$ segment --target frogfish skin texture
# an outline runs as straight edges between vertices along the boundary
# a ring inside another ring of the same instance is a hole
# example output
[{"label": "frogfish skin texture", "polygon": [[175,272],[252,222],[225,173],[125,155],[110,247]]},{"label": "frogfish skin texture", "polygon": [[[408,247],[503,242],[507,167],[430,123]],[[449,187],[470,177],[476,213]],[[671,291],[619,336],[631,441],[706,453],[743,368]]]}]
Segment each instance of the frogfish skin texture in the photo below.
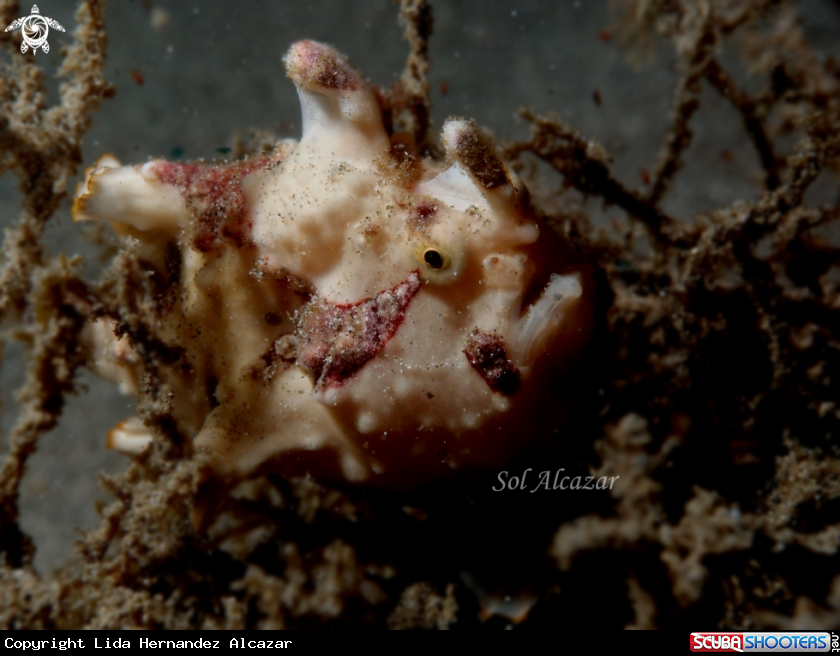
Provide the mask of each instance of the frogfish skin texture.
[{"label": "frogfish skin texture", "polygon": [[[330,46],[304,40],[293,45],[285,59],[288,75],[297,87],[303,115],[302,139],[280,141],[273,151],[231,163],[176,163],[159,160],[126,167],[107,154],[87,171],[72,208],[76,220],[107,221],[134,253],[147,277],[143,293],[152,309],[145,318],[156,339],[177,355],[159,371],[170,393],[173,416],[196,450],[209,452],[218,476],[233,481],[266,471],[397,488],[435,481],[463,468],[499,466],[533,441],[557,432],[557,411],[566,405],[557,385],[586,344],[591,328],[593,284],[579,255],[531,211],[525,186],[497,155],[494,145],[470,120],[448,119],[440,136],[446,160],[421,157],[385,131],[379,100],[363,77]],[[144,376],[143,363],[115,319],[101,318],[87,326],[85,338],[92,370],[118,383],[126,394],[136,394]],[[117,426],[108,437],[112,446],[128,452],[143,450],[153,436],[135,417]]]}]

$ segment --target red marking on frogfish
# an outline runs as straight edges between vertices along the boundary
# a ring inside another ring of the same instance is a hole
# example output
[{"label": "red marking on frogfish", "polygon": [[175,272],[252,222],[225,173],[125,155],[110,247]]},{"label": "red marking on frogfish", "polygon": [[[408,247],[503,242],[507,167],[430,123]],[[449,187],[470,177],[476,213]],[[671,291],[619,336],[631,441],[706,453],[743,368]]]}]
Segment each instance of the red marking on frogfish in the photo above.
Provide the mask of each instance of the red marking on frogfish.
[{"label": "red marking on frogfish", "polygon": [[409,221],[414,228],[421,229],[428,227],[434,223],[436,219],[436,215],[438,208],[438,202],[431,200],[423,200],[415,204],[409,217]]},{"label": "red marking on frogfish", "polygon": [[296,363],[314,376],[316,382],[315,389],[340,387],[345,380],[357,372],[370,360],[377,355],[396,332],[404,320],[408,306],[420,288],[421,283],[419,271],[412,271],[406,279],[390,289],[384,290],[372,297],[353,304],[333,304],[319,298],[312,301],[304,311],[298,331],[301,342]]},{"label": "red marking on frogfish", "polygon": [[247,210],[246,201],[241,184],[243,178],[252,172],[263,169],[278,161],[277,152],[227,164],[208,164],[157,162],[147,172],[153,178],[177,188],[192,213],[198,220],[198,225],[193,237],[193,247],[202,252],[208,252],[219,248],[224,237],[239,247],[252,245],[251,233],[253,225]]}]

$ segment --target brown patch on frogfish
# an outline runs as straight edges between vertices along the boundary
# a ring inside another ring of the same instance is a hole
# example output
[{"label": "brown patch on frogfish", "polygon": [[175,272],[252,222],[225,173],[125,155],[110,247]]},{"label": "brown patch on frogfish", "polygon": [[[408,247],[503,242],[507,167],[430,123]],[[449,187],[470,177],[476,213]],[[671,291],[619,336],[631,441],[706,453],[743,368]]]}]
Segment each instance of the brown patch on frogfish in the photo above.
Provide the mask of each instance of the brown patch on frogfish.
[{"label": "brown patch on frogfish", "polygon": [[496,335],[483,332],[476,327],[467,338],[464,352],[472,367],[478,372],[493,391],[509,396],[515,394],[519,389],[521,383],[519,370],[507,357],[505,344],[503,338]]},{"label": "brown patch on frogfish", "polygon": [[452,146],[464,165],[468,168],[484,187],[488,189],[494,189],[510,182],[503,164],[497,155],[494,146],[481,132],[475,125],[470,122],[470,129],[459,131]]},{"label": "brown patch on frogfish", "polygon": [[361,84],[358,73],[350,66],[346,59],[331,49],[319,43],[304,40],[294,44],[285,59],[288,76],[296,83],[308,86],[319,86],[325,88],[346,91],[357,90]]},{"label": "brown patch on frogfish", "polygon": [[388,176],[395,185],[407,188],[412,187],[419,179],[424,168],[421,161],[403,142],[397,142],[392,145],[387,152],[375,160],[376,167],[384,174]]}]

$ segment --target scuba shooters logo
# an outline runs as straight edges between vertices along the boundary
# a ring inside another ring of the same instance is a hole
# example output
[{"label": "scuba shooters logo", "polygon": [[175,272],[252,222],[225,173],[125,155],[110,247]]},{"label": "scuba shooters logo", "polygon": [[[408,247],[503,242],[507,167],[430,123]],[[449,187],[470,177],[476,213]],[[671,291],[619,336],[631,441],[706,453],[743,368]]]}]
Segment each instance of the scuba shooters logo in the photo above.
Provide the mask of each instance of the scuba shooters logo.
[{"label": "scuba shooters logo", "polygon": [[711,632],[707,633],[692,633],[690,647],[692,652],[743,652],[743,634],[739,633],[724,633]]},{"label": "scuba shooters logo", "polygon": [[50,27],[59,31],[66,31],[59,23],[53,19],[40,15],[40,11],[37,5],[33,5],[30,15],[16,19],[4,30],[7,32],[22,28],[22,34],[21,53],[25,54],[30,47],[35,55],[39,46],[45,54],[49,52],[49,44],[47,41]]},{"label": "scuba shooters logo", "polygon": [[796,653],[827,652],[832,651],[832,635],[827,632],[693,632],[690,637],[690,651],[695,652],[771,652]]}]

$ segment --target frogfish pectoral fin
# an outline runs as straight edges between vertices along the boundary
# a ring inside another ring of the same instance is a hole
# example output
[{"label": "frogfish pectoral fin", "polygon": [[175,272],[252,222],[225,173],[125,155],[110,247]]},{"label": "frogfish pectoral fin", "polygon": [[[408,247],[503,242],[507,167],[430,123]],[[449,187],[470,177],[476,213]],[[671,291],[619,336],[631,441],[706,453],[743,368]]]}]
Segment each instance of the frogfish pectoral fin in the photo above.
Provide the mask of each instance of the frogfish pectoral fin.
[{"label": "frogfish pectoral fin", "polygon": [[540,354],[548,350],[551,343],[564,328],[574,308],[581,299],[583,292],[580,273],[563,275],[553,274],[541,295],[528,309],[524,315],[514,321],[512,328],[511,359],[521,368],[530,367]]}]

